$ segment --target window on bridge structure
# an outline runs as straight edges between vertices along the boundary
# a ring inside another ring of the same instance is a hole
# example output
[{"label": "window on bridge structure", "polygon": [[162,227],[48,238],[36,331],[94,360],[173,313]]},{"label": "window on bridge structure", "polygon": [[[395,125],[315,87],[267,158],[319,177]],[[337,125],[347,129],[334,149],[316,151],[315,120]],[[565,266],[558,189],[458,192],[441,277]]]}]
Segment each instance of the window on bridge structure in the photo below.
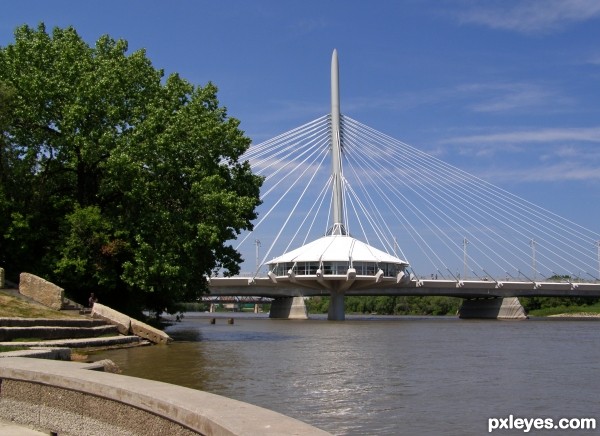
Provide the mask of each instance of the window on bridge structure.
[{"label": "window on bridge structure", "polygon": [[323,267],[324,275],[346,275],[348,270],[348,262],[342,261],[335,261],[331,262],[324,262]]},{"label": "window on bridge structure", "polygon": [[356,274],[359,275],[367,275],[374,276],[378,270],[379,269],[376,262],[353,262],[353,266],[356,270]]},{"label": "window on bridge structure", "polygon": [[376,263],[368,262],[366,264],[366,275],[375,275],[377,271],[377,267]]},{"label": "window on bridge structure", "polygon": [[319,263],[317,262],[298,262],[297,261],[296,266],[294,271],[296,275],[316,275],[317,271],[319,267]]},{"label": "window on bridge structure", "polygon": [[298,275],[306,275],[307,273],[306,263],[304,262],[300,262],[296,264],[296,269],[295,273]]},{"label": "window on bridge structure", "polygon": [[356,274],[359,275],[364,275],[364,266],[362,262],[355,262],[354,261],[353,266],[356,271]]},{"label": "window on bridge structure", "polygon": [[275,275],[278,276],[285,276],[287,275],[289,270],[294,268],[294,263],[291,263],[287,262],[289,263],[285,263],[277,264],[275,265],[272,270]]},{"label": "window on bridge structure", "polygon": [[383,263],[378,266],[381,268],[383,272],[385,277],[395,277],[401,268],[396,264],[390,263]]}]

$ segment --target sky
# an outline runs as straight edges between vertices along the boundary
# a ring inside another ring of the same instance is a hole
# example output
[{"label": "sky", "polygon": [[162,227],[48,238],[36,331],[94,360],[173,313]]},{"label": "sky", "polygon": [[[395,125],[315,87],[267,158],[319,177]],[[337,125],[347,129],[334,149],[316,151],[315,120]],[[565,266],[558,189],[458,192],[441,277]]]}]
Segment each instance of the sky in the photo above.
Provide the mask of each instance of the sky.
[{"label": "sky", "polygon": [[379,0],[375,1],[339,0],[231,0],[209,1],[104,0],[98,3],[67,0],[3,1],[0,17],[0,47],[11,43],[16,26],[44,22],[47,28],[72,26],[91,45],[103,34],[129,41],[130,51],[144,49],[155,67],[180,76],[199,86],[211,81],[219,87],[219,100],[256,144],[329,113],[331,52],[339,50],[341,113],[407,143],[600,234],[600,3],[596,0]]}]

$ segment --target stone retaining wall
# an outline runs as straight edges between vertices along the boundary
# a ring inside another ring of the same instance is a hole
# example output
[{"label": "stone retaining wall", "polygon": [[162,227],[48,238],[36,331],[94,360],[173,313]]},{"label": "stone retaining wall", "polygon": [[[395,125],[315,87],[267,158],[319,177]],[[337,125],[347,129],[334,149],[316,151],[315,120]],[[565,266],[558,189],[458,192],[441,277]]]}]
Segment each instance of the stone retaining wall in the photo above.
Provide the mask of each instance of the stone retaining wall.
[{"label": "stone retaining wall", "polygon": [[330,434],[297,420],[266,409],[205,392],[154,381],[90,370],[90,365],[72,362],[51,361],[16,357],[0,359],[0,418],[38,429],[63,435],[96,435],[117,434],[140,435],[250,435],[327,435]]}]

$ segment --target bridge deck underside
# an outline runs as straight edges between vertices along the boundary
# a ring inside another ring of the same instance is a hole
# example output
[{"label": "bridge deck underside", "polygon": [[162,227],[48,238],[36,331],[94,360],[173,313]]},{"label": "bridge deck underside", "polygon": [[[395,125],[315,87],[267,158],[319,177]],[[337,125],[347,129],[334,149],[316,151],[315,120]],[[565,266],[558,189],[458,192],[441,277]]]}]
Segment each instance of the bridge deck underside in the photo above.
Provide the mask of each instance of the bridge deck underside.
[{"label": "bridge deck underside", "polygon": [[244,278],[240,277],[222,278],[211,278],[209,288],[212,296],[257,296],[268,297],[311,296],[328,295],[332,292],[342,292],[348,296],[448,296],[464,298],[509,297],[532,296],[579,297],[600,297],[600,283],[525,282],[515,281],[500,282],[483,280],[463,281],[441,280],[413,280],[399,283],[395,278],[376,278],[369,276],[347,280],[345,276],[338,277],[306,277],[298,278],[278,277],[274,280],[270,278]]}]

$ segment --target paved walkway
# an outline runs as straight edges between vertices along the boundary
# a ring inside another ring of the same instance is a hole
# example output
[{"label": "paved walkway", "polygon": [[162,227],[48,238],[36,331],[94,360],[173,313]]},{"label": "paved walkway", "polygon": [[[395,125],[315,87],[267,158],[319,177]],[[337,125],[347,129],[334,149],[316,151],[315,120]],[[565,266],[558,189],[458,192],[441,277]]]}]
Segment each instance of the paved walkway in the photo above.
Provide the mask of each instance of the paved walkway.
[{"label": "paved walkway", "polygon": [[0,435],[5,436],[38,436],[42,435],[47,436],[50,434],[47,432],[42,432],[32,429],[28,427],[5,421],[0,420]]}]

